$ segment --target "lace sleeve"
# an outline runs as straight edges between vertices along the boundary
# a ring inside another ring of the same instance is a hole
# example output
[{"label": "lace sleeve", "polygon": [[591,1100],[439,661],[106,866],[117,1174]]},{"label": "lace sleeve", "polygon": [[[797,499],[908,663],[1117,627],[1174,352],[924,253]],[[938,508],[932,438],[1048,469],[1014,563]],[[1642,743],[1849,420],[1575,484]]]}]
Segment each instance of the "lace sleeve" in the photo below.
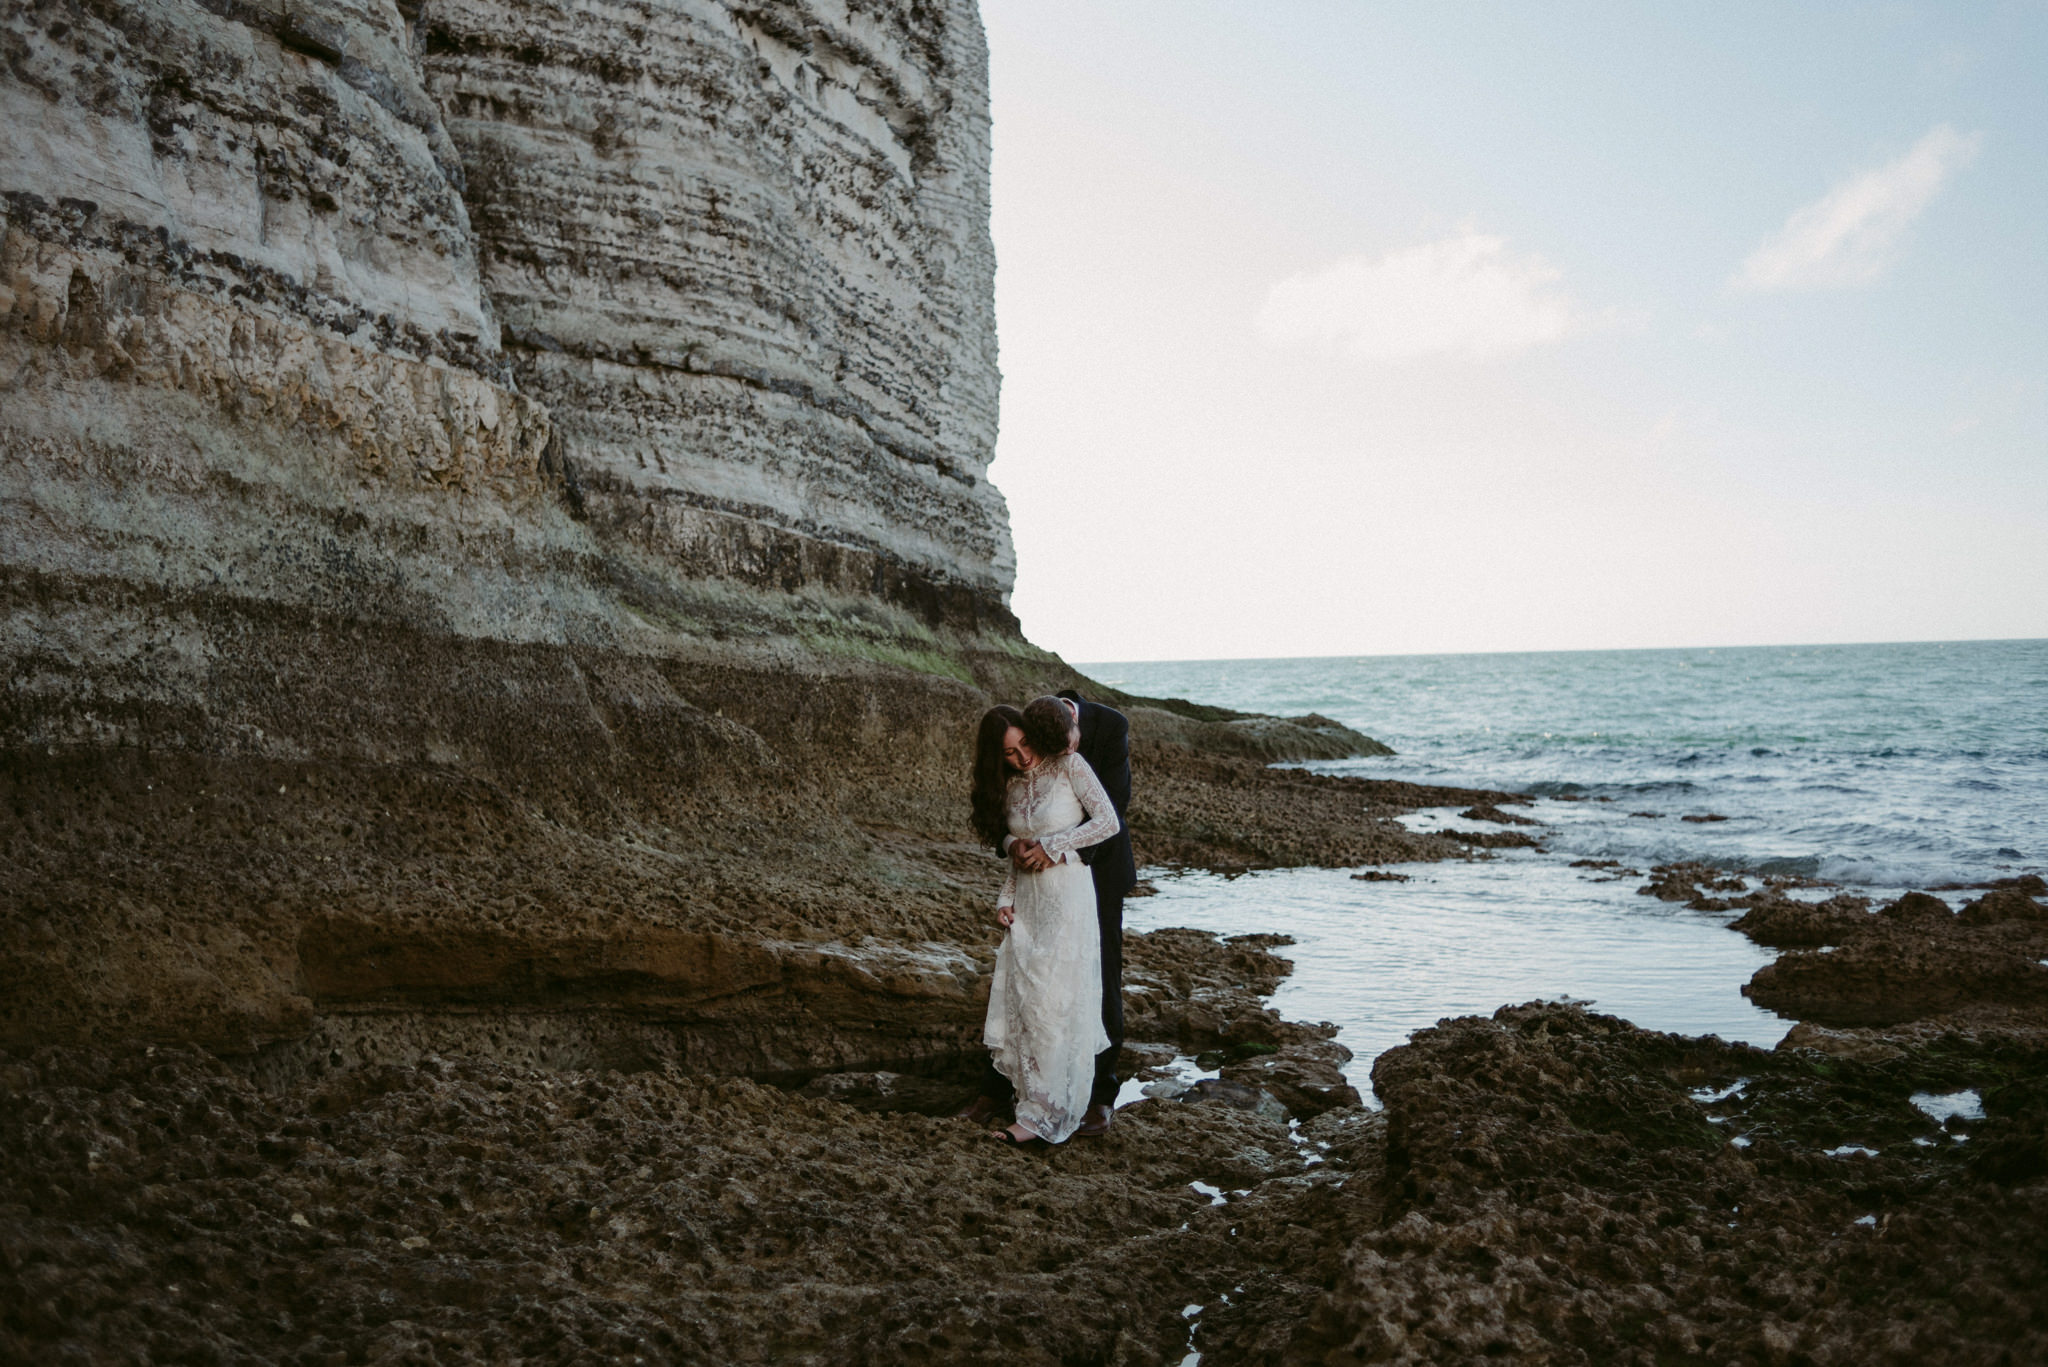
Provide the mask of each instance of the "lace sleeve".
[{"label": "lace sleeve", "polygon": [[1006,876],[998,897],[997,910],[1015,905],[1017,871],[1014,864],[1006,859]]},{"label": "lace sleeve", "polygon": [[1089,819],[1080,825],[1042,838],[1040,844],[1045,853],[1055,859],[1069,851],[1098,844],[1115,836],[1121,830],[1121,823],[1106,792],[1094,771],[1079,755],[1071,754],[1066,757],[1066,772],[1078,799]]}]

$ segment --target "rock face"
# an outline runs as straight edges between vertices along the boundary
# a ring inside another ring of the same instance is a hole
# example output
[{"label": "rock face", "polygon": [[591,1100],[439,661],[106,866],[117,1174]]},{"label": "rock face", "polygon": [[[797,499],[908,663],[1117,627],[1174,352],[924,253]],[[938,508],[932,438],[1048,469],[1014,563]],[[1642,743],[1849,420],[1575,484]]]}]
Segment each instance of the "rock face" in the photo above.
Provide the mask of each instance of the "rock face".
[{"label": "rock face", "polygon": [[[690,4],[675,6],[174,0],[138,5],[46,0],[0,18],[0,565],[6,946],[0,953],[0,1038],[144,1033],[235,1047],[302,1036],[325,1007],[405,1011],[430,998],[587,1004],[613,989],[697,1015],[806,982],[899,978],[763,943],[961,939],[943,846],[914,840],[907,886],[898,849],[845,820],[847,791],[894,793],[871,825],[930,830],[983,686],[1072,679],[1015,635],[1005,506],[986,476],[996,424],[985,51],[974,5]],[[817,750],[880,745],[879,769],[813,782]],[[829,910],[785,886],[803,865],[830,864],[845,892]]]},{"label": "rock face", "polygon": [[613,534],[688,569],[780,583],[823,582],[866,591],[905,575],[1002,601],[1014,572],[1004,504],[985,476],[996,434],[997,379],[989,218],[986,57],[974,5],[537,3],[532,0],[439,0],[418,25],[426,82],[461,152],[484,283],[502,319],[511,373],[554,413],[590,517]]},{"label": "rock face", "polygon": [[[21,407],[51,419],[43,435],[218,471],[228,454],[107,427],[130,412],[184,431],[207,415],[241,447],[331,430],[358,458],[328,472],[356,502],[382,503],[413,485],[514,498],[541,485],[546,441],[597,528],[689,573],[908,594],[965,593],[999,614],[1014,571],[1002,498],[985,479],[997,425],[985,52],[972,4],[852,12],[830,4],[645,6],[516,4],[310,6],[257,3],[20,6],[9,16],[0,187],[6,197],[8,325]],[[369,555],[376,537],[342,534],[343,545]],[[507,631],[488,607],[475,627]],[[288,472],[241,470],[267,485]]]}]

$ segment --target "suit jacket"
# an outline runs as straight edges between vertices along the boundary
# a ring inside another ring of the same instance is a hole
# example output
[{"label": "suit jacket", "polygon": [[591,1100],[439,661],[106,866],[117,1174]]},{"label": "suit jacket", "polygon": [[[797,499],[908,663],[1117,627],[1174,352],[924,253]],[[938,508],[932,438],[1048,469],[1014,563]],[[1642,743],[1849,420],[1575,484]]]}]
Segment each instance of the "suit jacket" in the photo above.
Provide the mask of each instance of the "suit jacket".
[{"label": "suit jacket", "polygon": [[1092,767],[1111,801],[1122,827],[1114,838],[1077,852],[1091,870],[1098,894],[1121,895],[1135,885],[1137,877],[1127,815],[1131,786],[1127,717],[1114,709],[1085,699],[1076,690],[1063,690],[1057,695],[1078,705],[1080,738],[1078,753]]}]

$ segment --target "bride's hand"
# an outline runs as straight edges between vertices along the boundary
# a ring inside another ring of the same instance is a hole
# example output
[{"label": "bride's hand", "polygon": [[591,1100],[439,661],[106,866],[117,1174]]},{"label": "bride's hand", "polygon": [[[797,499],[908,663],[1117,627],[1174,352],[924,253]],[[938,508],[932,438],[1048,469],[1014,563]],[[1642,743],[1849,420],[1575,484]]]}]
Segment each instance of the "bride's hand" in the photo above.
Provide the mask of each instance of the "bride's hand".
[{"label": "bride's hand", "polygon": [[1012,907],[1004,906],[997,909],[997,920],[1002,927],[1007,928],[1014,923],[1014,912]]}]

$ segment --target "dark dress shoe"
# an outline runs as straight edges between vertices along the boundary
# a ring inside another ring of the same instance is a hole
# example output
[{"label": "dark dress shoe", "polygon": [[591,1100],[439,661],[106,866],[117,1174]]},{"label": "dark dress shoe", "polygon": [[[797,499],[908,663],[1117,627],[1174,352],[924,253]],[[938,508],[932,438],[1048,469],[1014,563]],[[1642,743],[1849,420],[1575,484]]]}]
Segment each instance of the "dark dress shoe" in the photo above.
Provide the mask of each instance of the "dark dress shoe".
[{"label": "dark dress shoe", "polygon": [[1097,1104],[1089,1108],[1084,1114],[1083,1121],[1075,1133],[1077,1137],[1088,1138],[1097,1138],[1105,1136],[1110,1131],[1113,1121],[1113,1110],[1108,1104]]},{"label": "dark dress shoe", "polygon": [[955,1113],[955,1118],[970,1120],[978,1125],[985,1125],[990,1123],[1003,1113],[1004,1107],[994,1098],[984,1095],[977,1097],[966,1106]]}]

